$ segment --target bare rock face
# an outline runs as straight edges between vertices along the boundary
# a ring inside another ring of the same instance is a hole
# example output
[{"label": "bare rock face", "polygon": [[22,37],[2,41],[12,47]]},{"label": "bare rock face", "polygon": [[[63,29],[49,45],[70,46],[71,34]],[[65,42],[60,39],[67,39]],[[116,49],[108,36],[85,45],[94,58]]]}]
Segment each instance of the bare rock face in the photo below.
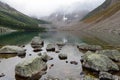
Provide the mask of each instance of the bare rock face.
[{"label": "bare rock face", "polygon": [[31,77],[37,74],[42,73],[46,68],[47,70],[47,65],[46,64],[42,59],[42,57],[36,57],[32,58],[27,59],[29,60],[25,60],[22,62],[17,64],[15,68],[15,74],[19,76],[27,78],[27,77]]},{"label": "bare rock face", "polygon": [[3,46],[0,50],[0,54],[11,54],[24,55],[26,54],[25,50],[22,48],[17,46],[13,46],[7,45],[9,46]]},{"label": "bare rock face", "polygon": [[109,70],[114,71],[119,71],[119,67],[116,65],[118,64],[116,64],[106,56],[101,54],[91,53],[93,52],[88,52],[82,57],[83,61],[83,65],[84,67],[92,69],[96,71],[111,71]]}]

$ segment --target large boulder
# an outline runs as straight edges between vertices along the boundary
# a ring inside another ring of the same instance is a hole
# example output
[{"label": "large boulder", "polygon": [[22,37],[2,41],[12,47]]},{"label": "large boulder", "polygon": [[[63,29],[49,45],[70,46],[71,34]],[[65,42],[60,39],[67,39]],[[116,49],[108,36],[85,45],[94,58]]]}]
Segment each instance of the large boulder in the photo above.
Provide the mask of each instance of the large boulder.
[{"label": "large boulder", "polygon": [[77,46],[79,50],[88,51],[93,51],[102,50],[102,47],[98,45],[92,45],[84,44],[81,44],[77,45]]},{"label": "large boulder", "polygon": [[119,61],[120,63],[120,52],[117,50],[100,50],[102,51],[97,51],[96,53],[105,55],[109,57],[111,59],[115,61]]},{"label": "large boulder", "polygon": [[116,64],[106,56],[102,54],[99,54],[93,53],[89,51],[83,56],[82,55],[83,65],[84,67],[92,69],[96,71],[111,71],[109,70],[118,71],[119,69],[120,68],[116,65],[118,64]]},{"label": "large boulder", "polygon": [[24,55],[26,54],[25,49],[22,48],[17,46],[13,46],[7,45],[8,46],[3,46],[0,50],[0,54],[11,54]]},{"label": "large boulder", "polygon": [[44,43],[43,39],[42,41],[40,37],[34,37],[31,42],[31,46],[34,48],[42,48],[44,44]]},{"label": "large boulder", "polygon": [[119,76],[113,75],[107,72],[100,72],[99,77],[100,80],[120,80],[120,77]]},{"label": "large boulder", "polygon": [[21,62],[16,65],[15,70],[16,75],[27,78],[27,77],[31,77],[37,75],[38,73],[42,73],[43,71],[47,69],[47,65],[46,64],[42,59],[42,57],[32,57],[34,58],[30,58],[25,60]]}]

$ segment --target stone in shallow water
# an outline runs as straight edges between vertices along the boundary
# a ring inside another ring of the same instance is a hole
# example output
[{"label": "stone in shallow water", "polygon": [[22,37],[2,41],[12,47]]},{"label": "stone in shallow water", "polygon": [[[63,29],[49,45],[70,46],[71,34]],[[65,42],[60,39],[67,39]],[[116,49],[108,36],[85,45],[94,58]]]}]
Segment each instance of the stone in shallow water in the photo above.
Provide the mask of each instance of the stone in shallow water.
[{"label": "stone in shallow water", "polygon": [[111,71],[109,70],[115,71],[119,71],[119,67],[116,65],[118,64],[116,64],[106,56],[102,54],[99,54],[93,53],[89,51],[83,56],[82,57],[83,63],[82,63],[84,67],[92,69],[96,71]]},{"label": "stone in shallow water", "polygon": [[33,57],[35,58],[30,58],[23,61],[17,64],[15,68],[15,74],[22,77],[31,77],[42,72],[43,72],[43,70],[47,69],[47,65],[46,64],[42,59],[42,57]]},{"label": "stone in shallow water", "polygon": [[0,54],[15,54],[20,55],[18,56],[25,55],[26,54],[25,49],[22,48],[17,46],[13,46],[7,45],[8,46],[3,46],[0,50]]},{"label": "stone in shallow water", "polygon": [[78,47],[78,49],[86,51],[93,51],[102,50],[102,47],[98,45],[92,45],[84,44],[80,44],[76,47]]},{"label": "stone in shallow water", "polygon": [[40,48],[36,48],[32,51],[37,52],[38,52],[43,50]]},{"label": "stone in shallow water", "polygon": [[67,54],[62,54],[62,53],[58,55],[59,59],[63,60],[67,59]]},{"label": "stone in shallow water", "polygon": [[52,60],[53,58],[48,55],[47,55],[46,51],[45,54],[44,52],[42,56],[41,56],[43,61],[47,62],[48,60]]},{"label": "stone in shallow water", "polygon": [[55,51],[56,45],[54,44],[48,44],[46,50],[49,51]]},{"label": "stone in shallow water", "polygon": [[44,41],[40,39],[42,38],[36,36],[36,37],[33,38],[31,42],[31,46],[34,48],[42,48],[44,44]]},{"label": "stone in shallow water", "polygon": [[120,52],[117,50],[103,50],[95,52],[98,54],[102,54],[105,55],[111,59],[115,61],[119,61],[120,63]]}]

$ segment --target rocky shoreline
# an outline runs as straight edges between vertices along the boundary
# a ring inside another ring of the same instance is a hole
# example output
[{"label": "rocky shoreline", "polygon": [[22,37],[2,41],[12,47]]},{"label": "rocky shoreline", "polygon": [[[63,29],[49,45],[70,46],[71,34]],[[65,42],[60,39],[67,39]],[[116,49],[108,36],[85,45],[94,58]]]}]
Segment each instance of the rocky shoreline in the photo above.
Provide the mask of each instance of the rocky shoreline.
[{"label": "rocky shoreline", "polygon": [[[45,42],[41,39],[38,37],[34,37],[30,43],[32,48],[35,53],[38,53],[37,56],[31,57],[22,61],[15,66],[15,73],[18,77],[23,78],[28,78],[24,80],[28,80],[30,79],[34,80],[37,80],[36,77],[37,76],[39,76],[38,80],[39,78],[46,73],[47,73],[47,70],[52,68],[54,65],[55,64],[50,64],[52,65],[48,66],[47,61],[51,60],[51,61],[55,58],[48,55],[48,52],[55,52],[60,60],[65,61],[66,64],[70,63],[72,65],[77,65],[80,63],[82,64],[82,67],[92,71],[93,72],[97,72],[97,74],[95,74],[99,77],[92,76],[85,73],[84,70],[80,74],[81,78],[79,80],[120,80],[120,75],[115,75],[112,73],[119,72],[120,74],[120,53],[119,51],[115,49],[113,50],[105,49],[98,45],[80,44],[74,45],[78,50],[80,52],[83,54],[80,59],[80,62],[73,60],[69,61],[66,60],[70,58],[69,57],[70,54],[66,52],[67,53],[61,53],[61,48],[69,44],[60,42],[56,43],[51,43],[46,46],[46,52],[42,53],[40,52],[43,51],[44,44]],[[26,55],[26,51],[24,48],[24,46],[17,46],[9,45],[7,46],[3,46],[0,50],[0,54],[15,54],[19,56],[23,56]],[[62,80],[58,77],[57,79],[54,75],[53,77],[47,77],[43,79],[45,80]],[[67,79],[65,80],[78,80],[78,79],[65,78]],[[4,77],[5,75],[4,73],[1,73],[0,77]],[[32,53],[31,55],[28,56],[32,56]],[[4,76],[2,75],[4,74]]]}]

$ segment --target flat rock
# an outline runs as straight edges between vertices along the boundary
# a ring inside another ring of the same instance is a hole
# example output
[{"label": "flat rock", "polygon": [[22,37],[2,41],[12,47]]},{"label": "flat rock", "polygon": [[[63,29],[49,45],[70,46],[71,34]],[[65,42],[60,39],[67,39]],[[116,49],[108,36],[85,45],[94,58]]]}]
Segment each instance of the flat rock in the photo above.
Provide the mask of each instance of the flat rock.
[{"label": "flat rock", "polygon": [[22,77],[31,77],[35,75],[43,72],[43,70],[47,69],[47,65],[46,64],[42,59],[42,57],[32,57],[34,58],[30,58],[23,61],[17,64],[15,68],[15,74]]},{"label": "flat rock", "polygon": [[79,50],[88,51],[93,51],[102,50],[102,47],[98,45],[92,45],[84,44],[80,44],[77,46]]},{"label": "flat rock", "polygon": [[103,50],[95,52],[98,54],[101,54],[105,55],[111,59],[115,61],[116,61],[120,62],[120,52],[117,50]]},{"label": "flat rock", "polygon": [[0,54],[11,54],[24,55],[26,54],[25,49],[22,48],[17,46],[13,46],[7,45],[8,46],[3,46],[0,50]]},{"label": "flat rock", "polygon": [[98,54],[88,51],[83,57],[82,55],[83,65],[84,67],[92,69],[96,71],[112,71],[110,70],[115,71],[119,71],[119,68],[117,64],[116,64],[106,56],[102,54]]}]

